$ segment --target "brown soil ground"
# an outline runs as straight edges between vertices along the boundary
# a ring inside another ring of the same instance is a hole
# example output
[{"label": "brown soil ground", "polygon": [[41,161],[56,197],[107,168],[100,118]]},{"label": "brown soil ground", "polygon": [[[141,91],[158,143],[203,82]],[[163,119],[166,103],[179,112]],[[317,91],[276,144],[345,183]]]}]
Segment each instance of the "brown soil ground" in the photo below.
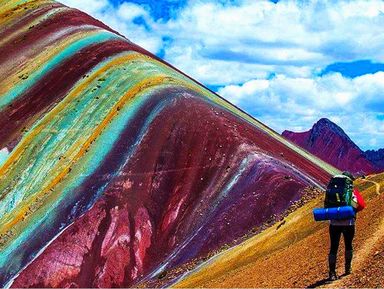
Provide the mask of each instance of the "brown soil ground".
[{"label": "brown soil ground", "polygon": [[[291,214],[281,222],[239,245],[220,254],[187,275],[174,286],[179,288],[204,287],[217,288],[240,287],[268,287],[293,288],[320,287],[324,288],[335,287],[373,288],[384,287],[384,173],[356,181],[356,185],[363,194],[368,207],[358,215],[354,243],[355,255],[353,263],[353,274],[343,277],[339,280],[330,284],[326,280],[328,275],[327,260],[329,245],[328,223],[324,222],[314,222],[312,214],[313,208],[322,206],[322,197],[308,203]],[[339,251],[338,272],[340,276],[344,273],[344,249],[341,243]]]}]

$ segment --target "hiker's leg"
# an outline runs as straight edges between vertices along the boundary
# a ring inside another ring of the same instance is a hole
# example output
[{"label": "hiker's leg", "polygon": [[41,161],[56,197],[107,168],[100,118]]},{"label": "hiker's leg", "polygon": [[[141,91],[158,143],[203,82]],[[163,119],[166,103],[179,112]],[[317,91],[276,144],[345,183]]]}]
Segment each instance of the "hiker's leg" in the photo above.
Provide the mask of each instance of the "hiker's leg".
[{"label": "hiker's leg", "polygon": [[329,279],[333,281],[337,279],[336,270],[337,253],[339,245],[341,234],[341,230],[339,226],[336,226],[330,225],[329,229],[330,237],[330,241],[331,245],[330,250],[328,257],[329,267]]},{"label": "hiker's leg", "polygon": [[355,227],[354,225],[352,226],[346,226],[343,231],[345,246],[345,274],[347,275],[351,273],[351,267],[353,255],[353,240],[355,233]]},{"label": "hiker's leg", "polygon": [[330,245],[331,243],[330,251],[329,255],[337,255],[339,244],[342,232],[341,226],[337,226],[331,225],[329,226],[330,240]]},{"label": "hiker's leg", "polygon": [[349,226],[344,226],[343,231],[345,246],[345,250],[348,251],[352,251],[353,249],[353,240],[355,233],[355,226],[353,225]]}]

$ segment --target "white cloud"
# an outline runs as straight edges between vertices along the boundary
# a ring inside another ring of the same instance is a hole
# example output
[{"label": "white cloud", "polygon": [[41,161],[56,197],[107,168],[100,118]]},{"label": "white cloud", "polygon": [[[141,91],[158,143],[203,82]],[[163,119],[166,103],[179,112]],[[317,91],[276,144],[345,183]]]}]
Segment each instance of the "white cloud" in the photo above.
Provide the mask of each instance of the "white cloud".
[{"label": "white cloud", "polygon": [[127,2],[123,2],[118,8],[117,11],[117,15],[123,20],[128,21],[132,21],[137,17],[145,17],[147,20],[149,17],[149,15],[147,11],[141,6],[131,3]]},{"label": "white cloud", "polygon": [[[239,83],[234,74],[240,73],[244,81],[254,78],[257,74],[281,73],[291,76],[307,77],[332,62],[367,58],[378,61],[384,60],[384,37],[381,31],[384,24],[384,3],[379,1],[282,1],[276,4],[266,1],[253,1],[249,0],[229,5],[204,1],[191,1],[178,17],[165,23],[156,23],[155,30],[172,38],[172,48],[166,51],[165,58],[178,67],[205,83],[216,84],[221,81],[222,84]],[[202,74],[198,67],[203,66],[219,67],[220,75],[212,69],[204,69]],[[186,49],[191,58],[183,54]]]},{"label": "white cloud", "polygon": [[313,78],[289,78],[285,76],[279,75],[269,80],[263,80],[257,79],[249,81],[241,85],[230,85],[219,89],[219,94],[240,107],[247,110],[273,128],[280,132],[286,129],[297,131],[302,131],[308,128],[321,117],[327,117],[345,129],[358,144],[364,147],[371,147],[375,144],[384,147],[384,122],[377,119],[377,112],[373,111],[371,107],[378,103],[384,107],[384,94],[380,93],[384,90],[384,72],[373,73],[351,79],[343,77],[340,73],[335,73]]},{"label": "white cloud", "polygon": [[82,1],[76,0],[61,0],[58,2],[60,2],[70,7],[76,8],[87,13],[91,15],[97,15],[102,11],[108,7],[110,7],[110,4],[108,0],[80,0]]}]

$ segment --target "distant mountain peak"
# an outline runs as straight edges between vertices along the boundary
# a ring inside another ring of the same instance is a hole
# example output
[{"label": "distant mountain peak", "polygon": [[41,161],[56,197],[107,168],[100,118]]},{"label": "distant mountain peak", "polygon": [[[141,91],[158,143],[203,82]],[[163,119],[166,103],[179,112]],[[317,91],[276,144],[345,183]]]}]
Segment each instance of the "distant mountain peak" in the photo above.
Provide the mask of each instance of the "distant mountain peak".
[{"label": "distant mountain peak", "polygon": [[349,137],[342,128],[327,118],[322,118],[314,124],[310,130],[303,132],[298,132],[284,131],[282,135],[286,138],[327,162],[341,170],[348,170],[355,173],[371,173],[379,170],[383,166],[381,158],[382,153],[378,152],[363,152]]},{"label": "distant mountain peak", "polygon": [[321,118],[312,126],[315,127],[326,127],[337,130],[340,130],[344,132],[339,126],[327,118]]},{"label": "distant mountain peak", "polygon": [[327,124],[331,125],[335,125],[336,124],[327,118],[322,118],[318,120],[317,123],[314,124],[317,125],[315,124],[321,125],[319,124],[327,125]]},{"label": "distant mountain peak", "polygon": [[320,120],[315,123],[310,131],[311,132],[311,136],[309,141],[311,145],[314,143],[319,136],[323,135],[325,130],[328,130],[334,133],[340,137],[351,143],[354,147],[360,149],[350,138],[342,128],[327,118],[321,118]]}]

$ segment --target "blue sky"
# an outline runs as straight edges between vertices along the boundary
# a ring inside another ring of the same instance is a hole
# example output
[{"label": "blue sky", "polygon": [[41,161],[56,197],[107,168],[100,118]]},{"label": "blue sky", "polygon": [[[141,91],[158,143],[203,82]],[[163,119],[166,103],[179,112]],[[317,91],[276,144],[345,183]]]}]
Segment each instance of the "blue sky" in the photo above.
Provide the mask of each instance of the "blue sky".
[{"label": "blue sky", "polygon": [[373,149],[384,148],[384,38],[382,31],[384,25],[384,2],[376,0],[269,1],[239,0],[165,0],[161,1],[141,0],[61,0],[64,4],[81,9],[104,22],[131,40],[174,65],[279,132],[287,129],[297,131],[308,130],[320,117],[327,117],[342,127],[362,149]]}]

